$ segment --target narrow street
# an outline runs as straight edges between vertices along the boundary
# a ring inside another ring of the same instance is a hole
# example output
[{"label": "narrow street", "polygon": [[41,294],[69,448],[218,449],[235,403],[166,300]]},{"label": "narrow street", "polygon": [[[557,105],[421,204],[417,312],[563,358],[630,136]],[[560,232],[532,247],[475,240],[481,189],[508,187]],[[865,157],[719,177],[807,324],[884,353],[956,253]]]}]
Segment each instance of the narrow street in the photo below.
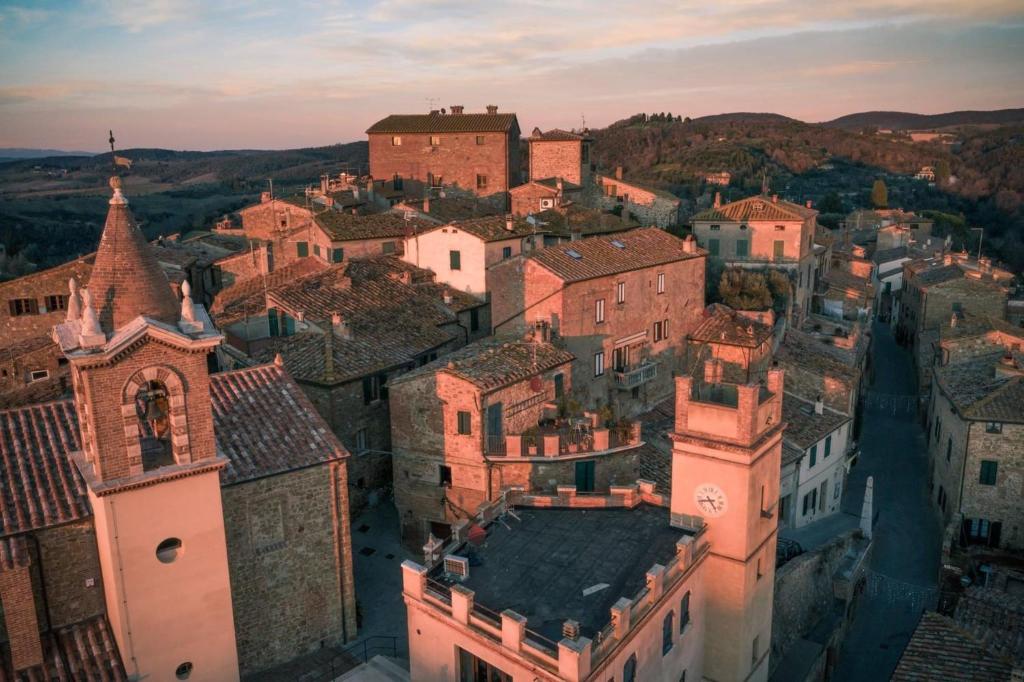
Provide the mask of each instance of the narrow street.
[{"label": "narrow street", "polygon": [[939,527],[929,505],[926,486],[927,466],[925,438],[909,399],[916,391],[911,354],[896,344],[887,324],[875,324],[873,336],[873,380],[860,434],[861,458],[849,476],[842,510],[859,515],[867,476],[874,476],[874,503],[877,516],[868,585],[839,657],[834,679],[841,681],[888,681],[924,609],[933,607],[940,552]]}]

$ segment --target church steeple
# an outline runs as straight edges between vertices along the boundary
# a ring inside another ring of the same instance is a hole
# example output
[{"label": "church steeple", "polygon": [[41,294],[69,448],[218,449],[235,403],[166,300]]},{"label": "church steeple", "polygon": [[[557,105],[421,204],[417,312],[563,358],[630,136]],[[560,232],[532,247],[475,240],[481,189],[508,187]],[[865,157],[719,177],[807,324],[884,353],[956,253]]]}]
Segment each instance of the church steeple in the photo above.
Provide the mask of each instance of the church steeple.
[{"label": "church steeple", "polygon": [[109,181],[114,194],[109,202],[110,206],[88,287],[104,332],[111,333],[141,315],[172,324],[178,320],[179,304],[153,252],[133,217],[122,191],[120,178],[114,175]]}]

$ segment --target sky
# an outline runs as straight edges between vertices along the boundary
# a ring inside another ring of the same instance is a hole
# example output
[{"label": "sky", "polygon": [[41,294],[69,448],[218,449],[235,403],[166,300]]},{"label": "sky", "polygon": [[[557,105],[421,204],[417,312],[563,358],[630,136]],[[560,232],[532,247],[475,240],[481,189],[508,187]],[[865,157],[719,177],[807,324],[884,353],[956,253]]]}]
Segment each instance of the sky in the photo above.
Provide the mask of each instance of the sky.
[{"label": "sky", "polygon": [[63,2],[0,0],[0,146],[102,151],[112,128],[120,148],[157,147],[177,149],[296,148],[365,139],[364,129],[388,113],[417,113],[458,104],[477,112],[489,104],[517,113],[521,129],[599,127],[641,111],[696,116],[737,111],[773,112],[816,122],[870,109],[921,112],[1024,107],[1024,2],[1017,0],[659,0],[626,3],[608,0],[395,0],[252,2],[237,0],[90,0]]}]

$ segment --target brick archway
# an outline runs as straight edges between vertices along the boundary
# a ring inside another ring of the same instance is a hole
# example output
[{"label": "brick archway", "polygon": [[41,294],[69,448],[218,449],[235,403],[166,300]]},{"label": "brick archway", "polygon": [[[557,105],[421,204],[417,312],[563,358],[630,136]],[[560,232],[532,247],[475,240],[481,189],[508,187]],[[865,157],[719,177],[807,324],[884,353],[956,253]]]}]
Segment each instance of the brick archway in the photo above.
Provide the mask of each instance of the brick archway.
[{"label": "brick archway", "polygon": [[184,382],[179,374],[168,366],[154,366],[139,370],[128,379],[122,391],[122,414],[130,475],[141,475],[144,471],[142,456],[142,433],[137,412],[136,401],[139,392],[152,381],[160,382],[167,389],[172,452],[175,464],[185,464],[191,461],[189,446]]}]

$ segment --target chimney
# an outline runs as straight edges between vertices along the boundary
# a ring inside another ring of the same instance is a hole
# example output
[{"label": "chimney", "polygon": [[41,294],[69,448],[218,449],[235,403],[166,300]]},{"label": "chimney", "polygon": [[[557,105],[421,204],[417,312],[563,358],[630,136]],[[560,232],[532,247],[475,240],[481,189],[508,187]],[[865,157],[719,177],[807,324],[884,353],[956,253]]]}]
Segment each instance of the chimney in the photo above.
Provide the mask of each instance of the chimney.
[{"label": "chimney", "polygon": [[260,203],[266,203],[271,201],[271,193],[268,191],[261,192]]},{"label": "chimney", "polygon": [[564,622],[562,631],[563,637],[574,641],[579,639],[580,633],[580,625],[578,621],[572,620],[571,619]]},{"label": "chimney", "polygon": [[352,194],[354,199],[358,201],[360,198],[360,189],[358,184],[353,183],[351,187]]},{"label": "chimney", "polygon": [[340,313],[334,313],[332,316],[332,325],[334,333],[339,338],[346,340],[351,340],[353,336],[351,327],[348,322],[343,319]]},{"label": "chimney", "polygon": [[812,207],[812,202],[811,200],[807,200],[806,203],[806,208],[811,209]]},{"label": "chimney", "polygon": [[429,195],[425,196],[423,201],[422,212],[426,214],[430,214],[430,199]]},{"label": "chimney", "polygon": [[322,193],[327,194],[329,190],[329,174],[322,174],[320,180],[320,188]]},{"label": "chimney", "polygon": [[772,197],[772,202],[773,204],[777,204],[778,202],[778,196],[777,194],[773,194]]},{"label": "chimney", "polygon": [[946,253],[943,258],[943,264],[947,266],[952,265],[954,261],[953,256],[952,254],[948,253]]},{"label": "chimney", "polygon": [[453,298],[449,290],[445,290],[443,294],[443,301],[445,305],[451,305],[453,301]]},{"label": "chimney", "polygon": [[23,538],[15,538],[0,547],[3,555],[0,564],[0,594],[4,607],[4,619],[9,640],[11,665],[15,672],[16,679],[21,677],[17,673],[42,665],[44,659],[32,582],[31,557]]},{"label": "chimney", "polygon": [[697,247],[695,238],[692,234],[688,234],[683,240],[682,248],[685,253],[696,253]]},{"label": "chimney", "polygon": [[514,223],[512,215],[506,215],[505,229],[511,233],[514,229]]},{"label": "chimney", "polygon": [[819,394],[816,399],[814,404],[814,408],[815,414],[819,415],[823,415],[824,404],[822,398]]},{"label": "chimney", "polygon": [[459,115],[463,114],[464,109],[464,105],[450,105],[450,113],[453,115]]},{"label": "chimney", "polygon": [[721,197],[721,193],[720,192],[716,192],[715,194],[713,207],[717,209],[721,207],[722,203]]},{"label": "chimney", "polygon": [[615,167],[614,175],[617,180],[621,181],[623,178],[623,167],[620,165]]},{"label": "chimney", "polygon": [[950,323],[950,328],[956,328],[958,321],[958,316],[956,312],[953,312],[951,316]]},{"label": "chimney", "polygon": [[563,179],[560,177],[556,177],[556,186],[557,192],[559,197],[561,197],[563,193],[564,187]]},{"label": "chimney", "polygon": [[488,115],[496,115],[499,108],[495,105],[487,105],[486,110]]}]

